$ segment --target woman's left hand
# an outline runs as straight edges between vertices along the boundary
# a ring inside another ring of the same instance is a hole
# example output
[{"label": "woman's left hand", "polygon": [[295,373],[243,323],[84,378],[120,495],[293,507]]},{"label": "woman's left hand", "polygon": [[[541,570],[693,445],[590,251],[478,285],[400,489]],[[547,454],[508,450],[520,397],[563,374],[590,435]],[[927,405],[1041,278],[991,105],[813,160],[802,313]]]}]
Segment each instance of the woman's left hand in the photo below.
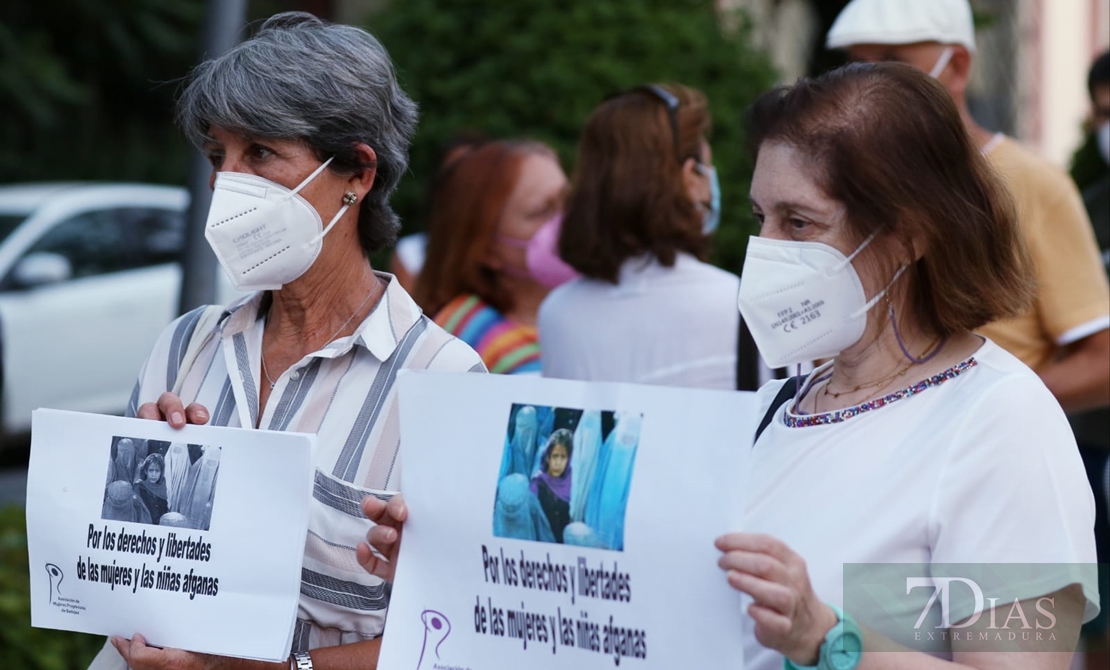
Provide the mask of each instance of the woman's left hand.
[{"label": "woman's left hand", "polygon": [[115,636],[111,638],[112,643],[132,670],[233,670],[235,659],[224,657],[201,654],[174,649],[164,649],[147,645],[142,635],[136,633],[131,640]]},{"label": "woman's left hand", "polygon": [[356,558],[366,571],[379,577],[388,582],[393,582],[403,525],[407,518],[407,508],[401,494],[396,494],[387,502],[372,496],[365,497],[361,504],[364,514],[375,524],[367,533],[367,543],[359,543],[356,549]]},{"label": "woman's left hand", "polygon": [[768,535],[748,533],[731,533],[718,538],[714,544],[723,554],[717,564],[726,571],[729,584],[734,588],[751,596],[754,601],[747,609],[755,624],[755,637],[762,646],[778,651],[796,664],[810,666],[817,664],[820,648],[826,635],[838,622],[837,614],[818,598],[811,585],[804,560],[781,541]]}]

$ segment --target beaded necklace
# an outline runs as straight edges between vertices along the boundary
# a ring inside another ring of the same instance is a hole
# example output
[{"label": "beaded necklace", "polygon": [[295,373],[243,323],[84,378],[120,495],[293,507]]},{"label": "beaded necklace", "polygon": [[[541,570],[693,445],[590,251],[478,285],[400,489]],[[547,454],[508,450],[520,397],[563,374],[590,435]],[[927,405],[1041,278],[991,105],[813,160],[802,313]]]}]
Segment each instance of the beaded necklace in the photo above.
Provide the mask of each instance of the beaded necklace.
[{"label": "beaded necklace", "polygon": [[[797,402],[784,413],[783,422],[788,427],[805,427],[838,423],[868,412],[876,410],[917,394],[955,378],[979,364],[973,356],[942,372],[881,397],[877,398],[849,407],[832,411],[812,414],[801,414],[797,408]],[[802,394],[803,399],[814,384],[808,384],[806,392]],[[824,377],[813,380],[818,384]]]}]

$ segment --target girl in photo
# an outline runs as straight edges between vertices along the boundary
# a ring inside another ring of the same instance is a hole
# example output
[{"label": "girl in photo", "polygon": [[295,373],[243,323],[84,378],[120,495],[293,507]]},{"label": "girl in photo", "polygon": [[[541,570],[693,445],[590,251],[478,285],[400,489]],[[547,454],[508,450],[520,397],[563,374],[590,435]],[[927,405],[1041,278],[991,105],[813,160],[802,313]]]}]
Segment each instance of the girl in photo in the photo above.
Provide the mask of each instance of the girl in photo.
[{"label": "girl in photo", "polygon": [[156,453],[152,453],[143,460],[139,469],[139,479],[133,488],[149,511],[152,522],[157,523],[160,518],[169,511],[169,506],[165,475],[165,465],[163,455]]},{"label": "girl in photo", "polygon": [[541,462],[541,469],[531,481],[530,490],[538,499],[558,543],[563,543],[563,530],[570,521],[570,503],[572,484],[570,460],[573,450],[573,434],[568,429],[558,429],[552,433],[547,442]]}]

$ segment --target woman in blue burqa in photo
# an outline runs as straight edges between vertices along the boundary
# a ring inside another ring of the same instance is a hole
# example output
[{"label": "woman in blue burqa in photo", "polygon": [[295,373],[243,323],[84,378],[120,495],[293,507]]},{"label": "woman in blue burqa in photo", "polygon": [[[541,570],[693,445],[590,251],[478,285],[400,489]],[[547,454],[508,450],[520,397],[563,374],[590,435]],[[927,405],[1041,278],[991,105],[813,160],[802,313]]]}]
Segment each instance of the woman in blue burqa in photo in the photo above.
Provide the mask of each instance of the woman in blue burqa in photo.
[{"label": "woman in blue burqa in photo", "polygon": [[584,411],[574,432],[571,465],[575,474],[571,488],[570,507],[571,520],[580,522],[584,520],[586,504],[598,464],[602,446],[602,420],[600,411]]},{"label": "woman in blue burqa in photo", "polygon": [[586,505],[584,522],[595,531],[597,539],[604,547],[615,550],[623,550],[624,521],[631,481],[631,474],[634,462],[642,420],[642,416],[637,413],[620,413],[616,419],[616,425],[605,441]]},{"label": "woman in blue burqa in photo", "polygon": [[511,435],[507,435],[500,479],[514,473],[523,475],[526,479],[531,477],[534,471],[533,464],[536,457],[536,448],[538,441],[539,420],[536,408],[532,406],[526,405],[518,409],[512,419],[513,429]]},{"label": "woman in blue burqa in photo", "polygon": [[102,508],[102,519],[106,520],[131,522],[149,524],[153,522],[146,506],[135,492],[131,483],[123,480],[117,480],[107,485]]},{"label": "woman in blue burqa in photo", "polygon": [[539,502],[557,542],[563,543],[563,530],[571,520],[570,515],[570,504],[572,484],[572,468],[570,463],[573,450],[573,434],[568,429],[558,429],[551,434],[543,451],[539,472],[531,479],[530,490]]},{"label": "woman in blue burqa in photo", "polygon": [[598,539],[595,532],[583,522],[573,521],[564,528],[563,535],[563,544],[571,546],[577,546],[591,548],[605,548]]},{"label": "woman in blue burqa in photo", "polygon": [[556,541],[550,525],[537,499],[531,492],[528,478],[523,474],[511,473],[499,481],[493,519],[493,534],[498,537],[548,542]]}]

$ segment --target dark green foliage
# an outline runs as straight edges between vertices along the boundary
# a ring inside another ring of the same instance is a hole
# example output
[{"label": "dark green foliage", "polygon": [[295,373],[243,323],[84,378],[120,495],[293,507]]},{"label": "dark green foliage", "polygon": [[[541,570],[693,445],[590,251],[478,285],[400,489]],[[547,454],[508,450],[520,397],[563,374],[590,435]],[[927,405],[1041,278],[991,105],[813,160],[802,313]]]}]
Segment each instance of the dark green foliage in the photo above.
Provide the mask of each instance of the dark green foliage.
[{"label": "dark green foliage", "polygon": [[103,643],[103,637],[34,628],[30,628],[30,601],[25,516],[21,507],[0,508],[0,668],[28,670],[85,670]]},{"label": "dark green foliage", "polygon": [[0,173],[0,182],[71,179],[129,180],[182,183],[186,172],[187,146],[171,122],[175,81],[186,74],[199,53],[203,0],[53,0],[49,2],[0,2]]},{"label": "dark green foliage", "polygon": [[749,47],[749,26],[741,14],[720,15],[711,0],[452,0],[395,0],[370,20],[368,28],[383,41],[398,67],[405,90],[421,104],[421,121],[412,153],[411,173],[403,181],[394,203],[410,232],[420,227],[426,210],[427,186],[441,144],[461,129],[478,129],[494,137],[528,137],[548,142],[558,151],[566,166],[572,167],[579,131],[591,110],[610,93],[641,83],[675,81],[700,89],[708,96],[715,124],[711,142],[723,192],[722,222],[717,244],[719,264],[735,272],[741,267],[746,236],[754,229],[747,198],[752,168],[742,134],[743,112],[757,94],[774,84],[769,60]]}]

